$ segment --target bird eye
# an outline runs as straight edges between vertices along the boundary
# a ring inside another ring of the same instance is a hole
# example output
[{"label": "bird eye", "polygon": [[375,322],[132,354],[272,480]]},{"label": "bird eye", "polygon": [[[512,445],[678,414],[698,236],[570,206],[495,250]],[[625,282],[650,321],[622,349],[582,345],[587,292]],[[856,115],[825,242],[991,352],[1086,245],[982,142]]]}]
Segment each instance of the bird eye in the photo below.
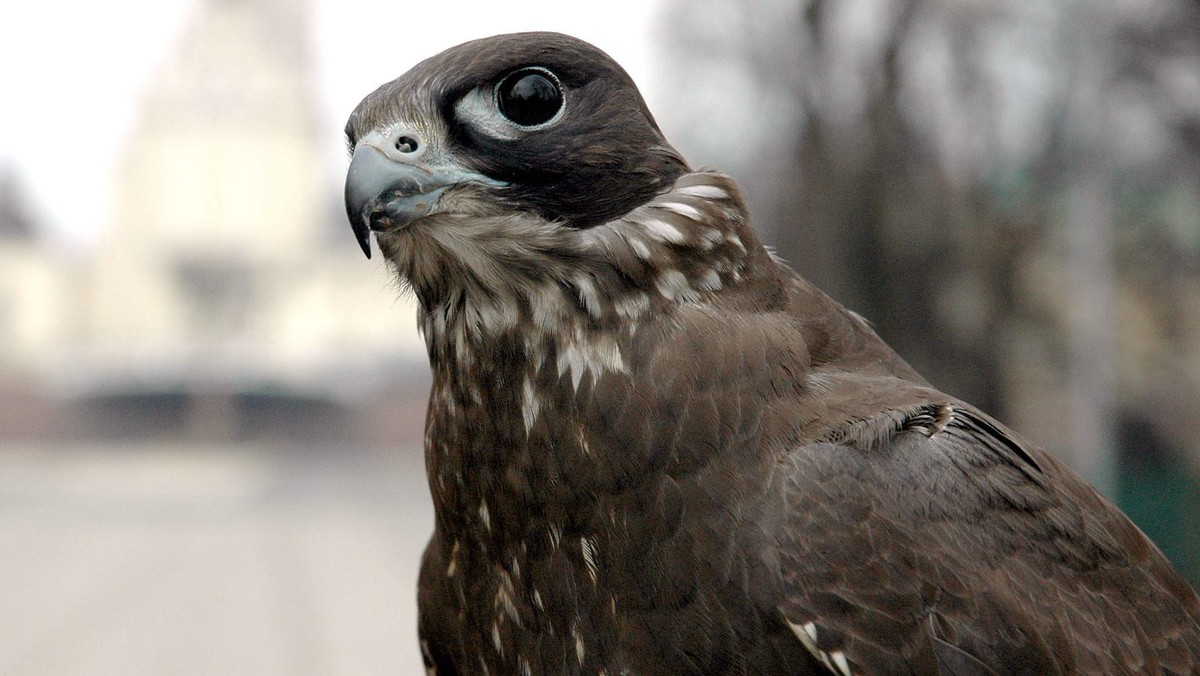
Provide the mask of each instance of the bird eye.
[{"label": "bird eye", "polygon": [[510,121],[518,125],[527,127],[543,124],[554,118],[563,107],[563,94],[557,79],[548,71],[538,68],[524,68],[511,73],[500,82],[496,90],[496,100],[500,113]]}]

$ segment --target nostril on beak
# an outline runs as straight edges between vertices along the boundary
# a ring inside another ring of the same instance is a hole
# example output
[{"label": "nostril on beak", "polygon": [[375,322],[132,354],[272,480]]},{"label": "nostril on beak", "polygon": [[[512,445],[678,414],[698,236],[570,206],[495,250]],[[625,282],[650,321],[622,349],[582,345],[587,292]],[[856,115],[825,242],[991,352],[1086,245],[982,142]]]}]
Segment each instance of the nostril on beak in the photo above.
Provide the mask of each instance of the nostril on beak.
[{"label": "nostril on beak", "polygon": [[397,151],[407,154],[415,152],[419,146],[417,139],[410,136],[405,135],[398,138],[395,143],[395,147]]}]

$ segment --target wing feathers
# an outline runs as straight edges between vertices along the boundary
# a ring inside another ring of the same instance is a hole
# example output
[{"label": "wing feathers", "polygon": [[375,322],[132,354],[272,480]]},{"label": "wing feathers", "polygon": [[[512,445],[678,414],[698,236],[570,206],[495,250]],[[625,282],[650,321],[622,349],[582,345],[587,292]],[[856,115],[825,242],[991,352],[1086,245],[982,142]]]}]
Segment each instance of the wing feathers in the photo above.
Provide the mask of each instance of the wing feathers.
[{"label": "wing feathers", "polygon": [[[1200,632],[1191,618],[1195,596],[1173,588],[1170,566],[1118,510],[1051,458],[980,412],[952,400],[920,401],[926,395],[918,390],[911,403],[854,420],[826,434],[823,441],[799,445],[786,459],[786,532],[780,549],[788,595],[778,606],[794,627],[828,627],[845,638],[841,650],[851,666],[893,674],[900,664],[917,673],[974,674],[1011,673],[1043,674],[1120,664],[1131,672],[1169,668],[1185,673],[1198,667]],[[1128,589],[1143,594],[1142,600],[1126,598]]]}]

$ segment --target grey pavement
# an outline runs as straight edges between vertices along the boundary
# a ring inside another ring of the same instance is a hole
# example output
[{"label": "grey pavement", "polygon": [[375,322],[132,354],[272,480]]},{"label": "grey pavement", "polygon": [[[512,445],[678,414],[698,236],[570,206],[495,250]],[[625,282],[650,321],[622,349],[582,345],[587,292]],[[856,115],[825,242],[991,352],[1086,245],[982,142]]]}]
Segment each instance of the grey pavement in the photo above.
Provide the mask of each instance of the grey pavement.
[{"label": "grey pavement", "polygon": [[21,676],[62,675],[323,675],[422,674],[415,632],[415,586],[420,554],[432,528],[432,512],[419,449],[311,448],[241,444],[230,446],[175,443],[141,443],[130,445],[51,447],[0,445],[0,674]]}]

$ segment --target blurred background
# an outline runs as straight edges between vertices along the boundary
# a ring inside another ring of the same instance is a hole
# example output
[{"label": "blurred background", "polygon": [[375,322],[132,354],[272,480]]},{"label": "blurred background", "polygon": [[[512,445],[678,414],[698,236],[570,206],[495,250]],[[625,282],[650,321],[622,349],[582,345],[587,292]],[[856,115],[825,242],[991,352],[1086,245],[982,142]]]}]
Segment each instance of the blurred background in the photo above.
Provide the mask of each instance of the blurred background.
[{"label": "blurred background", "polygon": [[761,234],[798,270],[874,323],[879,332],[937,386],[984,408],[1075,467],[1121,505],[1197,586],[1200,563],[1200,6],[1181,0],[941,0],[674,0],[605,2],[599,10],[557,2],[466,3],[432,8],[378,0],[118,0],[90,3],[49,0],[0,6],[0,562],[0,674],[419,674],[413,591],[419,555],[433,523],[419,449],[428,375],[411,308],[378,259],[364,261],[342,213],[343,121],[361,97],[427,56],[464,40],[514,30],[557,29],[594,42],[622,62],[641,86],[663,129],[694,165],[721,168],[743,181]]}]

